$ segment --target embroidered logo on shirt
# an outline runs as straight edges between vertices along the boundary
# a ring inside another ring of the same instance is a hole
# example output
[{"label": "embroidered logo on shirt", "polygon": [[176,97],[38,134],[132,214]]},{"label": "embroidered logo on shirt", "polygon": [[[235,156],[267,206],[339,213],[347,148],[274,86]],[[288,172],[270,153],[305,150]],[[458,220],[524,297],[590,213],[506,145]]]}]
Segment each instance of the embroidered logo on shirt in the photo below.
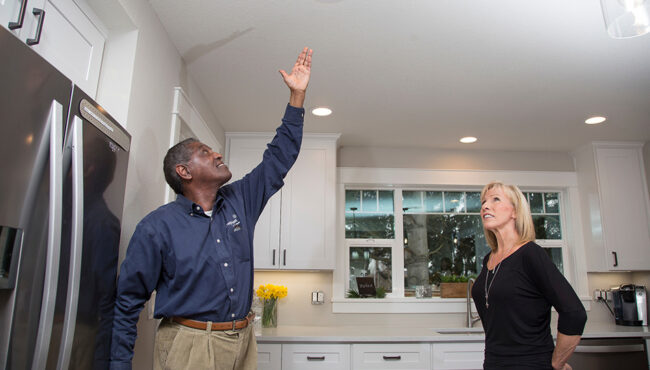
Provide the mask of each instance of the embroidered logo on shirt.
[{"label": "embroidered logo on shirt", "polygon": [[237,218],[237,216],[233,214],[234,219],[230,221],[228,221],[226,225],[227,227],[231,227],[233,228],[233,232],[237,232],[241,230],[240,222]]}]

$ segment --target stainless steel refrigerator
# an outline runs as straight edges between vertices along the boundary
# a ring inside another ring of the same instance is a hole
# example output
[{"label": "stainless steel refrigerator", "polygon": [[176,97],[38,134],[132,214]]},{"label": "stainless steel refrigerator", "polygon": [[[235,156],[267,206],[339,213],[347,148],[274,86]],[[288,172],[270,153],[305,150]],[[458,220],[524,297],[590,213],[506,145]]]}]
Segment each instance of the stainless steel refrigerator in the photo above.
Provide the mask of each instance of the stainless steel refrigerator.
[{"label": "stainless steel refrigerator", "polygon": [[108,368],[120,233],[130,136],[107,112],[46,61],[4,28],[0,26],[0,369],[101,369]]}]

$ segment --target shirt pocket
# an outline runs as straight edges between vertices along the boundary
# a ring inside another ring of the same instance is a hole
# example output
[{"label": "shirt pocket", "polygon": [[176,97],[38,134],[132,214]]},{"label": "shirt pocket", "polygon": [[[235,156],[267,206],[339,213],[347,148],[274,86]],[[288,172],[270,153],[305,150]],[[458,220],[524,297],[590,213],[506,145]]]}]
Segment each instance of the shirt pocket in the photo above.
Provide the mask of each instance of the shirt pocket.
[{"label": "shirt pocket", "polygon": [[239,223],[233,227],[227,227],[227,235],[228,241],[232,247],[233,252],[237,259],[241,261],[250,261],[251,255],[252,244],[249,238],[243,223]]},{"label": "shirt pocket", "polygon": [[163,264],[162,268],[165,275],[170,279],[174,278],[176,269],[176,258],[170,248],[166,248],[163,252]]}]

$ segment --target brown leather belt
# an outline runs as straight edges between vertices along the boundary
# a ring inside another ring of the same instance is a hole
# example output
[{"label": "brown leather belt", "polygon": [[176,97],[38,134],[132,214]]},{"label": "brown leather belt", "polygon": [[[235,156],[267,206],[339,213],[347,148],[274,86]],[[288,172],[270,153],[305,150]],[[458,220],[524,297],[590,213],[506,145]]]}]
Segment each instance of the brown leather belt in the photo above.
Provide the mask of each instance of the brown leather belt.
[{"label": "brown leather belt", "polygon": [[[244,319],[231,321],[232,322],[213,322],[211,325],[211,330],[216,331],[235,330],[239,330],[245,328],[254,320],[255,314],[251,311]],[[206,330],[208,327],[208,322],[200,321],[193,320],[180,317],[171,317],[170,320],[184,326],[202,330]]]}]

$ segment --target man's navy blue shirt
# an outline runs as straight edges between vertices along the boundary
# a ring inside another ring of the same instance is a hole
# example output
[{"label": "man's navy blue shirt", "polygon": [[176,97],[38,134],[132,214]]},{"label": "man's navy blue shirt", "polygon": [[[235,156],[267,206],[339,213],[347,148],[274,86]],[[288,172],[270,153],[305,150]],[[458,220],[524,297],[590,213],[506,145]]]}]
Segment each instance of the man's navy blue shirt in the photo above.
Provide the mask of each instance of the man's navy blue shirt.
[{"label": "man's navy blue shirt", "polygon": [[245,318],[250,310],[253,286],[253,238],[255,225],[269,198],[282,187],[285,176],[297,158],[302,140],[304,109],[288,105],[282,123],[264,153],[262,162],[243,178],[219,189],[211,218],[207,216],[202,208],[182,195],[178,195],[176,201],[165,205],[147,215],[138,225],[132,237],[119,275],[111,354],[112,368],[130,368],[136,334],[136,325],[140,311],[154,289],[157,291],[154,316],[158,318],[178,316],[203,321],[222,322]]}]

